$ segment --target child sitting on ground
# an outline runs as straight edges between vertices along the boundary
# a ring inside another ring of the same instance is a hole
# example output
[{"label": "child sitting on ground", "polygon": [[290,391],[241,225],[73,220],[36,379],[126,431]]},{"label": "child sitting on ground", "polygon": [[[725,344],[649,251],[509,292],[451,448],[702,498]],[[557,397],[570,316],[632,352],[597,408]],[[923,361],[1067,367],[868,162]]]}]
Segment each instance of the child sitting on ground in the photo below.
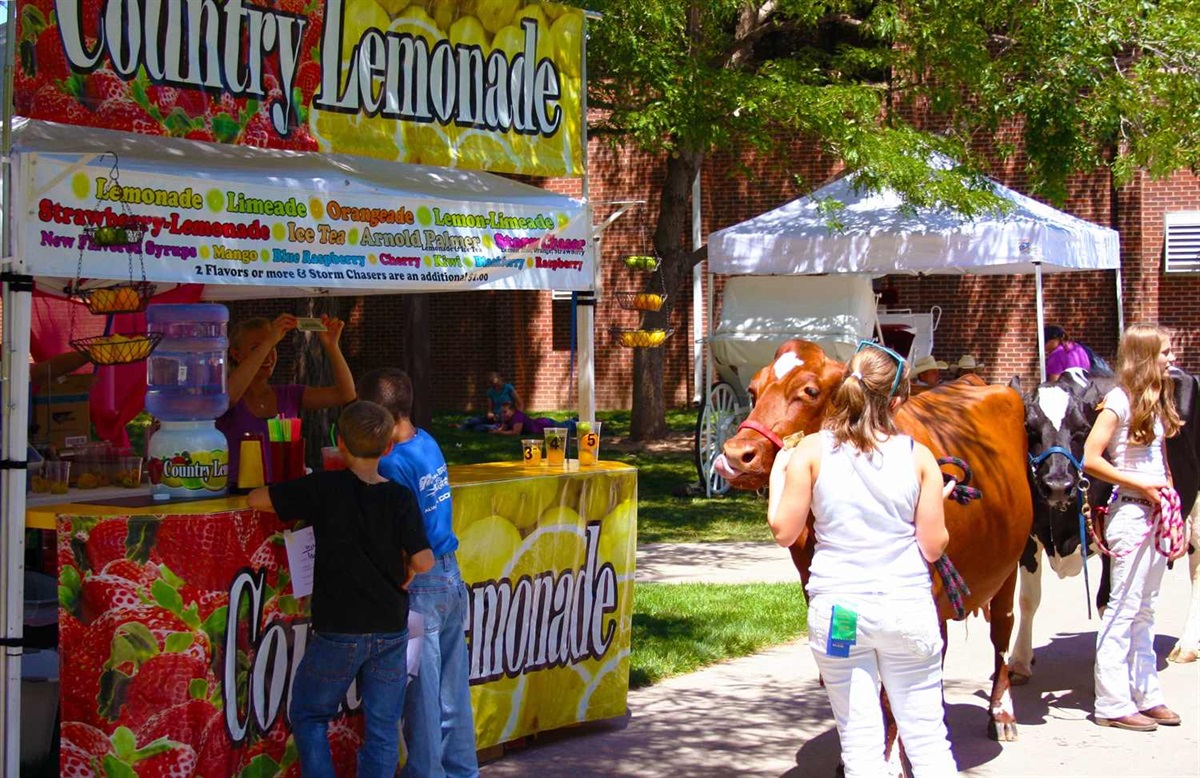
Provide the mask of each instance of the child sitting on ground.
[{"label": "child sitting on ground", "polygon": [[356,675],[366,721],[364,741],[357,759],[358,776],[393,776],[399,761],[399,727],[408,677],[406,660],[408,597],[404,588],[412,575],[430,570],[434,560],[425,533],[422,516],[412,491],[379,475],[379,459],[391,450],[394,420],[386,408],[371,402],[354,402],[343,410],[338,421],[338,447],[348,469],[313,473],[299,479],[254,490],[248,497],[251,507],[274,511],[284,522],[305,521],[315,529],[316,551],[311,606],[313,627],[294,680],[289,713],[303,775],[334,775],[328,728]]}]

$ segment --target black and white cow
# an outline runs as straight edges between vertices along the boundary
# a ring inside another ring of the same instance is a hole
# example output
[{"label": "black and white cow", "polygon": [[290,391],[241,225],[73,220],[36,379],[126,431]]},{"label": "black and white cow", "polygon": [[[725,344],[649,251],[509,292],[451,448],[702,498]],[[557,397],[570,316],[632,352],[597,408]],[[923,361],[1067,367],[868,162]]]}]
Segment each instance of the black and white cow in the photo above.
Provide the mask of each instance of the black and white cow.
[{"label": "black and white cow", "polygon": [[[1031,539],[1021,560],[1018,627],[1009,669],[1014,685],[1026,682],[1033,672],[1032,623],[1041,598],[1041,563],[1043,550],[1052,570],[1062,578],[1079,574],[1083,566],[1078,510],[1078,490],[1084,442],[1097,416],[1097,405],[1115,384],[1115,378],[1093,377],[1073,370],[1025,395],[1031,464],[1030,474],[1034,504],[1034,523]],[[1195,500],[1200,482],[1200,402],[1200,381],[1182,371],[1176,371],[1176,401],[1185,422],[1184,431],[1168,441],[1167,456],[1185,511],[1200,511]],[[1171,655],[1172,661],[1195,662],[1200,638],[1200,584],[1196,583],[1200,559],[1200,523],[1193,514],[1188,522],[1193,551],[1189,556],[1192,596],[1183,633]],[[1111,494],[1111,486],[1093,478],[1087,496],[1091,506],[1106,505]],[[1105,575],[1096,587],[1098,605],[1107,601],[1107,581]],[[1071,458],[1048,450],[1056,447],[1070,452]]]},{"label": "black and white cow", "polygon": [[[1079,520],[1080,470],[1086,439],[1097,417],[1096,405],[1115,383],[1114,379],[1090,376],[1071,369],[1054,381],[1044,383],[1024,396],[1026,411],[1026,431],[1029,439],[1031,492],[1033,496],[1034,518],[1032,533],[1020,562],[1018,607],[1019,616],[1010,665],[1010,677],[1015,685],[1026,683],[1032,674],[1033,655],[1032,636],[1033,619],[1041,600],[1041,578],[1043,560],[1061,578],[1079,575],[1083,566]],[[1112,486],[1097,479],[1091,479],[1087,497],[1091,505],[1107,505]],[[1020,382],[1014,378],[1013,387],[1020,390]]]}]

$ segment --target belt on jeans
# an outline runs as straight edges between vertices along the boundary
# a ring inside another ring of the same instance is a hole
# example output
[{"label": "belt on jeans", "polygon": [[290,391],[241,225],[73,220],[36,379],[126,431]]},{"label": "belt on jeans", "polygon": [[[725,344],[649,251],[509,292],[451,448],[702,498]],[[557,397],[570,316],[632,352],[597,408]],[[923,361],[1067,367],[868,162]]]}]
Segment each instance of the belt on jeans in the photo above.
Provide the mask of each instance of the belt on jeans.
[{"label": "belt on jeans", "polygon": [[1143,505],[1149,507],[1153,507],[1153,503],[1148,499],[1131,496],[1123,494],[1119,494],[1117,498],[1118,501]]}]

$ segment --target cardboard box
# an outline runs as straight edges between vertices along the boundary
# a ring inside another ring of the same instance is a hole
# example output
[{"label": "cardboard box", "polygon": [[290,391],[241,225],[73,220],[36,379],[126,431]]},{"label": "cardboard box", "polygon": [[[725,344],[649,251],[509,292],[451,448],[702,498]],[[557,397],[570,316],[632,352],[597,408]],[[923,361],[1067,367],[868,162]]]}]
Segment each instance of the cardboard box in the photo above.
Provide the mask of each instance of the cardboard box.
[{"label": "cardboard box", "polygon": [[62,449],[90,440],[90,425],[89,392],[96,376],[92,374],[71,374],[39,387],[38,393],[31,398],[34,411],[33,419],[36,430],[31,429],[30,440],[34,443],[51,443]]}]

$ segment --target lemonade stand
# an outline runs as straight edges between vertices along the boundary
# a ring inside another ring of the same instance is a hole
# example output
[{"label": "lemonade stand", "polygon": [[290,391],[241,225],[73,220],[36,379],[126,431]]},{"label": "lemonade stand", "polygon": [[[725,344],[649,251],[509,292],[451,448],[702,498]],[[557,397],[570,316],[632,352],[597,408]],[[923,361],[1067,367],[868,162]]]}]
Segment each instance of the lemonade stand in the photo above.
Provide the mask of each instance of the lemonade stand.
[{"label": "lemonade stand", "polygon": [[[17,3],[8,29],[16,108],[26,120],[6,121],[3,317],[5,669],[5,773],[19,770],[23,525],[58,531],[62,767],[95,773],[173,759],[180,771],[196,775],[291,774],[297,769],[286,716],[290,680],[307,639],[307,601],[295,596],[281,525],[233,497],[162,505],[69,494],[59,503],[26,508],[24,454],[32,287],[55,293],[82,278],[92,294],[121,295],[132,250],[139,253],[149,285],[205,284],[205,299],[500,289],[591,290],[596,282],[592,214],[586,198],[577,200],[483,172],[585,176],[583,13],[550,3],[317,1],[285,10],[226,1],[219,11],[184,24],[188,3],[110,3],[102,16],[87,3]],[[471,679],[480,749],[575,722],[624,714],[628,681],[636,511],[636,471],[613,463],[532,468],[518,461],[450,469],[461,564],[469,589]],[[591,309],[580,308],[580,418],[592,418]],[[350,772],[361,725],[352,691],[334,743],[340,771]],[[98,228],[135,232],[136,244],[102,245],[93,239]],[[18,47],[39,55],[15,60]]]}]

